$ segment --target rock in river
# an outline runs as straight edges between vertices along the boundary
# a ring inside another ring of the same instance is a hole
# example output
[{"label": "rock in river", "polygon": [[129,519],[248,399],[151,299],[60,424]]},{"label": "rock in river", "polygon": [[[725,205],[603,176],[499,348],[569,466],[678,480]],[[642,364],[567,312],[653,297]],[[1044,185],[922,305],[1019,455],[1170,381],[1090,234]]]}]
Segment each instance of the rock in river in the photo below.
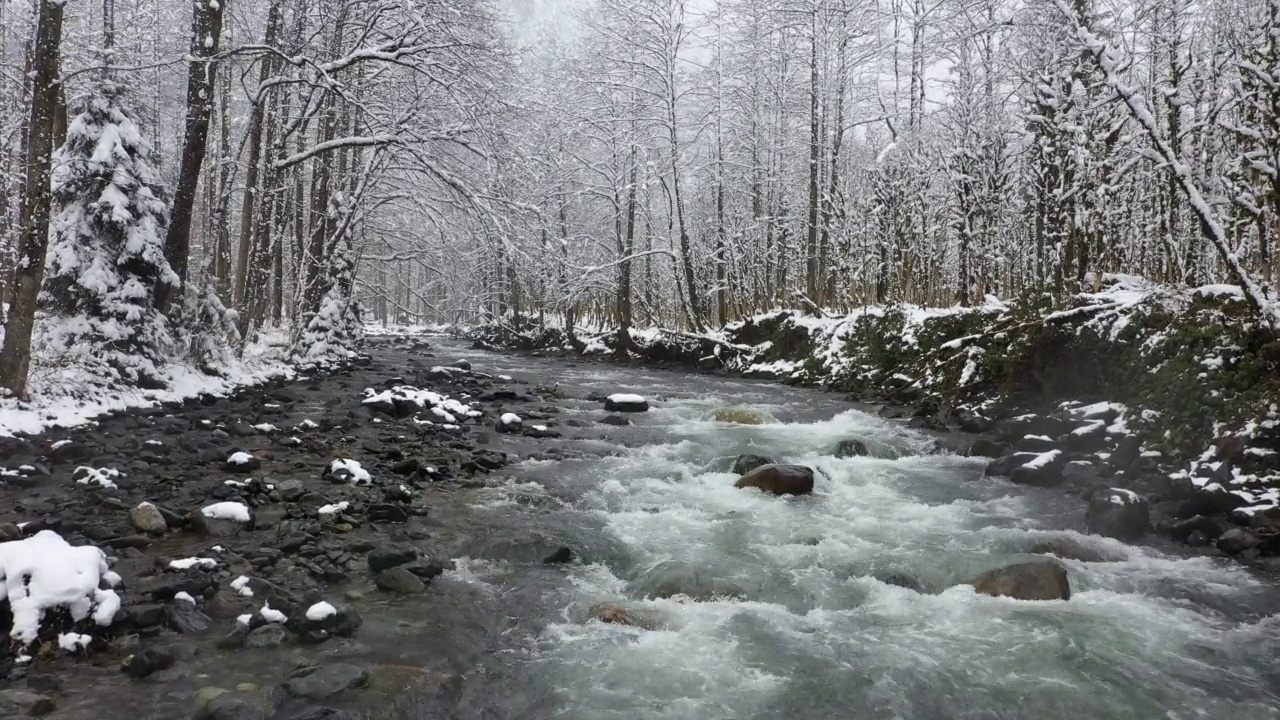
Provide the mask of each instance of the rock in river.
[{"label": "rock in river", "polygon": [[422,580],[404,567],[395,567],[378,573],[376,584],[378,588],[389,592],[401,594],[418,594],[424,591],[425,585]]},{"label": "rock in river", "polygon": [[768,422],[768,417],[762,412],[755,410],[740,408],[721,408],[712,412],[712,421],[746,425],[761,425]]},{"label": "rock in river", "polygon": [[774,464],[772,459],[764,456],[753,454],[744,454],[737,457],[734,462],[732,468],[733,473],[740,476],[748,473],[762,466]]},{"label": "rock in river", "polygon": [[646,399],[642,396],[631,394],[615,394],[608,396],[605,400],[605,410],[612,412],[644,412],[649,409],[649,405]]},{"label": "rock in river", "polygon": [[1071,593],[1066,567],[1056,559],[1044,558],[1019,563],[991,570],[980,575],[971,581],[976,592],[993,596],[1003,596],[1021,600],[1068,600]]},{"label": "rock in river", "polygon": [[290,696],[314,700],[322,700],[349,690],[367,686],[369,681],[369,673],[365,668],[350,664],[341,663],[320,667],[305,667],[294,672],[283,686]]},{"label": "rock in river", "polygon": [[151,534],[162,534],[169,528],[163,515],[155,505],[149,502],[143,502],[130,510],[130,520],[135,529],[141,532]]},{"label": "rock in river", "polygon": [[1089,533],[1111,537],[1124,541],[1133,541],[1145,535],[1151,528],[1149,507],[1147,501],[1131,491],[1119,488],[1112,488],[1094,493],[1090,498],[1086,515],[1086,525]]},{"label": "rock in river", "polygon": [[838,458],[860,457],[869,455],[868,448],[864,441],[854,438],[839,441],[836,446],[833,455]]},{"label": "rock in river", "polygon": [[734,485],[738,488],[753,487],[777,495],[795,495],[810,494],[814,486],[814,471],[806,466],[783,464],[771,464],[758,467],[740,478]]}]

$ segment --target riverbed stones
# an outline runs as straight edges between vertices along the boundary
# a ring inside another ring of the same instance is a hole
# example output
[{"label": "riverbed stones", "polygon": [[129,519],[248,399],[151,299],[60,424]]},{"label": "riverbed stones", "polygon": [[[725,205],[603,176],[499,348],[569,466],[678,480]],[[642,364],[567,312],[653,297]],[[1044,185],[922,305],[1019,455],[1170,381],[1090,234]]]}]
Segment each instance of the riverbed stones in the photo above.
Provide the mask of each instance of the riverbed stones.
[{"label": "riverbed stones", "polygon": [[734,485],[738,488],[753,488],[776,495],[803,495],[812,493],[814,485],[814,470],[806,466],[787,464],[771,464],[756,468],[742,476]]},{"label": "riverbed stones", "polygon": [[760,467],[767,465],[774,464],[774,460],[767,457],[755,454],[745,454],[737,456],[733,464],[731,470],[734,474],[741,476],[746,474]]},{"label": "riverbed stones", "polygon": [[1149,506],[1146,500],[1129,490],[1121,488],[1112,488],[1096,492],[1091,495],[1086,513],[1086,525],[1088,532],[1114,538],[1128,543],[1143,537],[1151,528]]},{"label": "riverbed stones", "polygon": [[869,450],[866,444],[862,440],[854,438],[839,440],[834,450],[833,455],[837,458],[841,458],[860,457],[869,455]]},{"label": "riverbed stones", "polygon": [[608,396],[605,400],[604,407],[606,411],[613,412],[620,412],[635,413],[646,412],[650,407],[648,401],[643,397],[639,395],[622,393],[616,393]]},{"label": "riverbed stones", "polygon": [[1228,555],[1237,555],[1260,547],[1264,542],[1253,533],[1245,529],[1236,527],[1226,530],[1216,541],[1215,545],[1219,550]]},{"label": "riverbed stones", "polygon": [[1071,593],[1067,569],[1060,561],[1049,557],[1017,563],[985,572],[973,579],[970,583],[977,593],[1023,600],[1069,600]]},{"label": "riverbed stones", "polygon": [[345,663],[337,663],[329,665],[304,667],[293,672],[284,684],[285,691],[291,696],[311,700],[323,700],[351,690],[366,687],[370,678],[368,670],[361,666]]},{"label": "riverbed stones", "polygon": [[156,506],[149,502],[143,502],[129,510],[130,521],[134,528],[140,532],[151,534],[162,534],[168,530],[168,524],[164,516]]}]

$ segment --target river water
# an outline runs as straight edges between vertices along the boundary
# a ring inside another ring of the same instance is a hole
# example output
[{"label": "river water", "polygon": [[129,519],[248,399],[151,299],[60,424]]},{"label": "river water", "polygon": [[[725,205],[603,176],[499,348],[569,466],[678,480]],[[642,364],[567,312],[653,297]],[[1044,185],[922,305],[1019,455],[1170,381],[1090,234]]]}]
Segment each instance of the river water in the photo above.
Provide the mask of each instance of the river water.
[{"label": "river water", "polygon": [[[759,382],[475,351],[445,340],[439,358],[466,357],[479,369],[542,385],[559,383],[568,396],[560,441],[494,438],[495,447],[559,447],[576,457],[566,461],[524,461],[491,478],[491,486],[475,495],[475,517],[482,518],[457,573],[489,593],[521,593],[528,607],[521,649],[496,656],[452,716],[606,719],[901,718],[905,719],[1202,718],[1280,718],[1279,587],[1222,559],[1193,555],[1173,546],[1132,546],[1082,533],[1084,503],[1079,497],[982,478],[983,462],[930,452],[934,438],[869,414],[832,394]],[[1067,561],[1074,597],[1064,602],[1025,602],[977,595],[963,582],[984,570],[1019,559],[1036,541],[1070,540],[1112,560],[1107,562]],[[729,463],[744,451],[813,466],[820,472],[812,497],[783,499],[734,488]],[[655,404],[628,427],[601,425],[601,404],[583,399],[589,391],[639,393]],[[619,603],[656,629],[649,630],[589,620],[598,603]],[[767,412],[771,422],[756,427],[714,422],[710,413],[727,406]],[[540,553],[559,544],[572,546],[579,561],[564,568],[541,566]],[[831,450],[845,437],[865,440],[873,456],[836,460]],[[416,717],[437,717],[428,701]]]}]

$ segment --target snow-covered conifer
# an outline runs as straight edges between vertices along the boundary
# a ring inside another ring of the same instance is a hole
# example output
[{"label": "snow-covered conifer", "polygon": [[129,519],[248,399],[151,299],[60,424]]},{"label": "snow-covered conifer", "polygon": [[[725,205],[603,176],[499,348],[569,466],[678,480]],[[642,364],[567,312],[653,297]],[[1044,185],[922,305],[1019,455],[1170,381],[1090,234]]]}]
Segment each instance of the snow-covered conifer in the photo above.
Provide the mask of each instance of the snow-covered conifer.
[{"label": "snow-covered conifer", "polygon": [[41,341],[46,348],[80,354],[127,382],[143,387],[160,385],[157,364],[167,357],[173,345],[167,319],[153,305],[158,287],[175,285],[180,281],[164,258],[163,247],[168,208],[159,180],[151,166],[149,145],[122,104],[124,87],[108,80],[75,100],[65,144],[56,154],[51,177],[54,213],[42,303],[49,312]]},{"label": "snow-covered conifer", "polygon": [[[332,368],[354,358],[364,336],[360,310],[354,294],[355,278],[355,267],[349,227],[340,219],[338,225],[343,228],[330,247],[327,259],[327,289],[321,300],[317,311],[308,321],[294,344],[292,360],[300,366],[315,368]],[[335,198],[333,212],[341,218],[345,210],[342,198]]]},{"label": "snow-covered conifer", "polygon": [[232,347],[239,342],[240,336],[237,325],[238,314],[225,306],[217,291],[211,261],[199,275],[188,280],[179,315],[179,337],[191,361],[205,373],[218,375],[234,360]]}]

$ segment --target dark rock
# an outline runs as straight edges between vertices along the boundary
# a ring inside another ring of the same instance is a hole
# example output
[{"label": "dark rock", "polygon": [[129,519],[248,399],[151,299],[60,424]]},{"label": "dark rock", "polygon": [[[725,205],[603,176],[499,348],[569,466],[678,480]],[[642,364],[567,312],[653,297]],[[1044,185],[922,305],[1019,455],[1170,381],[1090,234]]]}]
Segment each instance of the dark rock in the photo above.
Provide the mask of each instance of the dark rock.
[{"label": "dark rock", "polygon": [[175,631],[186,634],[199,634],[208,630],[212,623],[211,618],[200,610],[194,604],[184,600],[173,600],[165,609],[165,620],[167,625]]},{"label": "dark rock", "polygon": [[1200,488],[1194,491],[1188,499],[1181,503],[1175,514],[1179,518],[1188,518],[1198,515],[1209,515],[1224,514],[1245,506],[1248,502],[1239,496],[1220,487]]},{"label": "dark rock", "polygon": [[986,438],[980,438],[972,442],[965,454],[970,457],[983,457],[998,458],[1005,454],[1009,448],[1009,444]]},{"label": "dark rock", "polygon": [[422,562],[417,562],[403,567],[424,581],[428,582],[442,574],[446,568],[438,564]]},{"label": "dark rock", "polygon": [[306,493],[305,485],[302,480],[292,479],[288,479],[276,483],[276,489],[280,494],[283,500],[289,502],[294,502],[302,498]]},{"label": "dark rock", "polygon": [[1093,453],[1102,450],[1106,445],[1108,439],[1107,424],[1101,421],[1095,421],[1074,429],[1065,436],[1066,443],[1068,450],[1081,453]]},{"label": "dark rock", "polygon": [[166,611],[165,605],[158,603],[133,603],[124,605],[117,620],[133,629],[144,629],[158,626],[165,621]]},{"label": "dark rock", "polygon": [[562,546],[547,556],[542,560],[543,564],[566,564],[572,562],[574,558],[574,554],[570,548]]},{"label": "dark rock", "polygon": [[162,534],[168,530],[168,525],[164,516],[154,504],[147,502],[143,502],[131,509],[129,513],[130,520],[134,528],[140,532],[154,534]]},{"label": "dark rock", "polygon": [[375,585],[380,589],[399,594],[419,594],[425,590],[425,583],[405,567],[393,567],[378,574]]},{"label": "dark rock", "polygon": [[608,415],[598,421],[601,423],[616,426],[627,426],[631,424],[630,420],[623,416],[614,414],[612,415]]},{"label": "dark rock", "polygon": [[409,458],[397,462],[392,465],[391,471],[398,475],[404,476],[417,475],[426,471],[420,460],[413,458]]},{"label": "dark rock", "polygon": [[700,358],[697,362],[697,366],[699,370],[709,371],[717,369],[722,366],[719,358],[713,355]]},{"label": "dark rock", "polygon": [[1072,540],[1064,538],[1055,538],[1047,540],[1039,541],[1026,550],[1031,554],[1053,555],[1062,559],[1073,560],[1084,562],[1107,562],[1113,560],[1098,551]]},{"label": "dark rock", "polygon": [[0,523],[0,542],[7,542],[23,539],[23,532],[15,523]]},{"label": "dark rock", "polygon": [[1225,554],[1236,555],[1259,547],[1264,543],[1256,534],[1242,528],[1234,527],[1225,531],[1216,541],[1216,547]]},{"label": "dark rock", "polygon": [[1110,457],[1109,462],[1114,469],[1120,471],[1126,470],[1141,456],[1141,440],[1135,435],[1126,435],[1120,439]]},{"label": "dark rock", "polygon": [[1044,436],[1057,439],[1067,432],[1068,428],[1067,424],[1058,418],[1039,415],[1025,415],[997,423],[997,431],[1000,436],[1007,441],[1014,442],[1029,435]]},{"label": "dark rock", "polygon": [[993,421],[986,417],[975,413],[962,411],[955,414],[955,419],[958,426],[962,431],[970,433],[982,433],[989,432],[994,426]]},{"label": "dark rock", "polygon": [[884,419],[901,419],[907,417],[907,410],[901,406],[893,405],[888,405],[881,408],[878,412],[878,416]]},{"label": "dark rock", "polygon": [[270,623],[251,630],[245,639],[245,646],[252,648],[264,648],[275,647],[283,643],[286,637],[286,629],[278,623]]},{"label": "dark rock", "polygon": [[1068,600],[1071,594],[1067,569],[1059,560],[1046,558],[1014,564],[986,572],[970,581],[976,592],[993,596],[1003,596],[1021,600]]},{"label": "dark rock", "polygon": [[836,446],[833,454],[837,458],[860,457],[869,455],[869,451],[867,445],[862,440],[851,438],[839,441]]},{"label": "dark rock", "polygon": [[1015,453],[999,457],[988,464],[985,470],[985,475],[991,477],[1007,477],[1011,474],[1013,470],[1038,457],[1037,453]]},{"label": "dark rock", "polygon": [[633,413],[644,412],[648,410],[650,406],[646,399],[640,398],[636,400],[639,396],[616,395],[611,395],[605,399],[605,410],[611,412],[628,412]]},{"label": "dark rock", "polygon": [[283,686],[290,696],[312,700],[323,700],[353,689],[367,687],[369,680],[369,673],[364,667],[343,663],[317,667],[304,667],[290,674]]},{"label": "dark rock", "polygon": [[221,693],[209,699],[195,715],[195,720],[266,720],[267,716],[263,708],[252,700],[236,693]]},{"label": "dark rock", "polygon": [[924,593],[925,589],[918,579],[910,575],[904,573],[892,572],[894,573],[879,574],[874,577],[882,583],[912,590],[918,593]]},{"label": "dark rock", "polygon": [[238,453],[228,458],[223,465],[223,469],[228,472],[241,473],[253,472],[261,467],[261,460],[255,456],[246,454],[247,458]]},{"label": "dark rock", "polygon": [[1227,523],[1221,519],[1200,515],[1184,519],[1166,521],[1157,525],[1157,530],[1162,534],[1176,541],[1187,543],[1192,535],[1198,534],[1208,541],[1215,540],[1227,530]]},{"label": "dark rock", "polygon": [[1086,515],[1086,526],[1089,533],[1110,537],[1128,542],[1141,538],[1150,530],[1150,510],[1146,500],[1128,490],[1114,488],[1095,492],[1090,498]]},{"label": "dark rock", "polygon": [[136,679],[144,678],[156,672],[166,670],[175,665],[176,659],[175,655],[169,650],[160,648],[145,648],[126,657],[122,662],[121,669],[125,674]]},{"label": "dark rock", "polygon": [[777,495],[799,495],[812,493],[814,485],[814,473],[811,468],[799,465],[772,464],[759,467],[742,476],[734,485],[738,488],[754,488]]},{"label": "dark rock", "polygon": [[412,562],[418,557],[418,550],[411,546],[388,544],[379,547],[370,552],[367,558],[370,571],[378,572],[392,568]]},{"label": "dark rock", "polygon": [[495,424],[495,430],[500,433],[511,434],[517,434],[521,432],[523,428],[523,422],[518,416],[508,413],[499,417]]},{"label": "dark rock", "polygon": [[1074,485],[1086,487],[1096,485],[1102,482],[1102,475],[1091,461],[1071,461],[1064,465],[1062,471],[1063,480]]},{"label": "dark rock", "polygon": [[1013,469],[1009,475],[1010,481],[1017,484],[1041,487],[1052,487],[1060,484],[1063,480],[1062,470],[1064,463],[1065,456],[1058,451],[1051,451],[1037,455],[1030,461]]},{"label": "dark rock", "polygon": [[472,370],[472,364],[467,360],[463,359],[459,359],[454,363],[453,367],[466,371]]},{"label": "dark rock", "polygon": [[1026,436],[1014,443],[1014,447],[1018,452],[1042,453],[1057,449],[1057,442],[1049,438],[1042,436]]},{"label": "dark rock", "polygon": [[382,522],[399,523],[408,521],[408,512],[403,508],[399,506],[391,504],[375,504],[369,506],[366,511],[366,516],[369,521],[374,522]]},{"label": "dark rock", "polygon": [[353,637],[362,623],[362,617],[354,610],[350,608],[337,607],[335,614],[316,620],[312,620],[306,617],[306,608],[300,606],[299,610],[291,614],[287,623],[288,628],[298,634],[303,642],[313,644],[323,642],[332,637]]},{"label": "dark rock", "polygon": [[923,415],[916,415],[909,419],[907,423],[908,428],[920,430],[946,430],[947,428],[931,416]]},{"label": "dark rock", "polygon": [[741,476],[765,465],[775,464],[772,459],[760,455],[750,454],[744,454],[737,457],[734,462],[732,468],[733,473]]},{"label": "dark rock", "polygon": [[358,712],[328,707],[313,707],[301,711],[288,717],[288,720],[367,720],[367,716]]},{"label": "dark rock", "polygon": [[187,517],[188,527],[191,531],[206,537],[216,538],[233,536],[244,530],[252,530],[255,526],[255,515],[251,509],[249,513],[249,520],[245,522],[239,520],[221,517],[209,517],[202,510],[198,509],[190,512]]}]

